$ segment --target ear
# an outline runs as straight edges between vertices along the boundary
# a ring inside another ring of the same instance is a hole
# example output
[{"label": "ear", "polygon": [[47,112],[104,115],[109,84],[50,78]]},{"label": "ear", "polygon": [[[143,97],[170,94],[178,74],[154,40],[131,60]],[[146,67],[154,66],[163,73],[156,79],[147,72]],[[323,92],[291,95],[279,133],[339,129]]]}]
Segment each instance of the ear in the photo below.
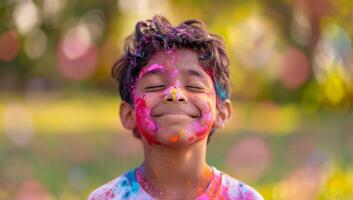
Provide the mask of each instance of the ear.
[{"label": "ear", "polygon": [[214,127],[217,128],[222,128],[224,127],[226,123],[231,117],[233,111],[232,106],[232,104],[230,100],[228,98],[227,100],[220,102],[217,109],[217,114],[216,119],[214,123]]},{"label": "ear", "polygon": [[124,127],[129,130],[133,130],[136,126],[134,113],[131,105],[128,103],[124,101],[122,101],[120,105],[120,112],[119,110],[120,118],[121,122]]}]

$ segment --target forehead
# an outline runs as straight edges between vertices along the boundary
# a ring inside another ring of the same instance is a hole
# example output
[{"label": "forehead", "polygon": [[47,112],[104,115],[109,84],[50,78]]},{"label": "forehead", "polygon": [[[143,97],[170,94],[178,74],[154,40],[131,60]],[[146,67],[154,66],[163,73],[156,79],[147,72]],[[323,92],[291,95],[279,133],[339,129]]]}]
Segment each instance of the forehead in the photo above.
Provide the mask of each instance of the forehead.
[{"label": "forehead", "polygon": [[139,75],[140,78],[148,74],[152,74],[157,72],[188,73],[186,74],[196,75],[198,74],[202,76],[207,74],[206,73],[203,68],[200,64],[198,59],[198,55],[195,51],[187,49],[176,49],[169,51],[159,51],[154,54],[149,61],[146,67],[142,69]]},{"label": "forehead", "polygon": [[164,51],[159,51],[154,54],[151,58],[149,62],[155,63],[159,63],[178,64],[183,64],[192,63],[199,64],[198,57],[197,53],[195,51],[188,49],[172,49],[174,50]]}]

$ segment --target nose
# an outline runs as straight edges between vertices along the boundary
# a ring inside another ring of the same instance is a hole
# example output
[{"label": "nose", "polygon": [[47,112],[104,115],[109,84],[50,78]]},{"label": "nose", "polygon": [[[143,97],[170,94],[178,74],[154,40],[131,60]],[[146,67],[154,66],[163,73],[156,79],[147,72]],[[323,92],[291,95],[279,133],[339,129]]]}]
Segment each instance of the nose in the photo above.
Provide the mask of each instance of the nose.
[{"label": "nose", "polygon": [[174,103],[178,102],[185,103],[187,102],[187,97],[185,93],[181,88],[177,87],[173,87],[171,88],[170,88],[164,97],[163,102],[166,103]]}]

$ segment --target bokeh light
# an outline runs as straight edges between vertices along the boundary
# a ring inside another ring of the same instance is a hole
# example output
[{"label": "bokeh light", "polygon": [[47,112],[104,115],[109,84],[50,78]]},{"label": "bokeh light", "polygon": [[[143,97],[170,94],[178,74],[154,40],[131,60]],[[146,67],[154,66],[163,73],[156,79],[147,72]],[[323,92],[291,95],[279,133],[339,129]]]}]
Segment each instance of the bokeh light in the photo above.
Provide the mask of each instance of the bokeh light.
[{"label": "bokeh light", "polygon": [[98,50],[95,44],[93,43],[91,35],[89,30],[87,24],[83,23],[79,23],[79,24],[68,30],[60,42],[57,56],[58,62],[58,66],[61,73],[66,77],[75,80],[82,80],[88,78],[95,72],[97,59],[97,52]]},{"label": "bokeh light", "polygon": [[252,136],[240,139],[233,144],[228,153],[227,158],[227,164],[231,169],[234,176],[239,178],[240,180],[253,181],[257,180],[263,176],[266,171],[271,163],[271,153],[267,144],[264,140],[258,137]]},{"label": "bokeh light", "polygon": [[31,114],[30,113],[25,107],[20,104],[15,104],[15,103],[6,106],[3,113],[3,122],[4,132],[8,138],[14,145],[19,146],[26,146],[30,144],[31,143],[34,132],[34,126],[32,120]]},{"label": "bokeh light", "polygon": [[36,31],[32,31],[26,38],[24,45],[25,51],[28,57],[32,59],[36,59],[43,55],[47,47],[48,40],[46,35],[43,31],[39,30],[34,30]]},{"label": "bokeh light", "polygon": [[254,15],[255,16],[250,16],[244,21],[240,24],[236,24],[231,36],[232,38],[233,49],[235,53],[237,58],[245,67],[259,69],[263,68],[266,66],[272,61],[276,43],[276,33],[271,24],[266,18],[262,16]]},{"label": "bokeh light", "polygon": [[345,80],[352,78],[352,74],[347,72],[348,64],[352,58],[352,42],[346,31],[337,25],[335,24],[331,24],[324,30],[322,38],[319,41],[315,52],[314,63],[314,70],[316,77],[319,81],[323,81],[329,76],[330,72],[335,71],[339,72]]},{"label": "bokeh light", "polygon": [[55,22],[58,18],[65,7],[67,2],[66,0],[43,0],[43,14],[46,20],[51,20]]},{"label": "bokeh light", "polygon": [[10,31],[0,34],[0,61],[9,61],[15,58],[18,53],[20,49],[20,44],[18,36],[16,32],[14,31]]},{"label": "bokeh light", "polygon": [[41,23],[41,20],[38,7],[36,6],[32,0],[20,0],[19,2],[18,0],[16,7],[14,8],[13,17],[17,28],[19,32],[23,34],[27,34]]},{"label": "bokeh light", "polygon": [[282,58],[280,74],[280,79],[283,85],[289,89],[296,89],[303,85],[308,79],[310,75],[310,65],[307,58],[305,54],[298,49],[294,48],[290,48],[285,51],[283,56]]},{"label": "bokeh light", "polygon": [[[165,10],[168,5],[169,0],[118,0],[118,9],[123,13],[127,15],[136,15],[141,17],[145,17],[151,14],[155,13],[159,13],[164,10]],[[153,9],[153,13],[151,12]]]},{"label": "bokeh light", "polygon": [[293,9],[293,17],[290,28],[291,33],[290,31],[291,36],[295,42],[296,41],[299,44],[305,46],[309,43],[311,35],[311,25],[309,20],[310,20],[308,15],[305,11],[302,5],[297,3],[298,4],[294,4]]},{"label": "bokeh light", "polygon": [[325,96],[329,103],[333,104],[337,104],[342,101],[345,96],[347,91],[345,89],[345,84],[342,79],[342,75],[341,77],[339,73],[331,73],[327,78],[323,85],[324,89],[324,92]]},{"label": "bokeh light", "polygon": [[117,7],[118,11],[122,13],[121,26],[117,32],[122,35],[117,39],[119,39],[118,44],[123,41],[126,35],[131,34],[131,30],[130,27],[134,26],[136,22],[144,18],[147,18],[157,14],[173,17],[170,7],[170,0],[117,0]]},{"label": "bokeh light", "polygon": [[104,32],[105,24],[105,16],[102,10],[96,9],[91,10],[87,11],[81,19],[81,23],[84,24],[87,28],[93,41],[99,41],[102,37]]}]

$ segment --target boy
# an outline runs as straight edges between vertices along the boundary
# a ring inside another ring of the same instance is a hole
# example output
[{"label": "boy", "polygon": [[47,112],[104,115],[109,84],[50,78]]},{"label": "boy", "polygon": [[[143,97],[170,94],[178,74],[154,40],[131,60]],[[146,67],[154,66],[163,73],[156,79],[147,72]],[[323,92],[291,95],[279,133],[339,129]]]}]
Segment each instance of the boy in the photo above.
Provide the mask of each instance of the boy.
[{"label": "boy", "polygon": [[172,26],[167,19],[161,16],[156,16],[150,20],[137,22],[134,34],[129,36],[126,41],[124,54],[112,68],[112,74],[119,84],[119,90],[122,100],[120,107],[120,116],[123,126],[133,132],[134,136],[140,139],[143,145],[144,153],[144,161],[141,166],[128,172],[95,190],[90,196],[88,200],[145,200],[160,199],[164,200],[175,199],[187,200],[192,199],[203,200],[210,199],[241,200],[256,200],[263,199],[260,194],[250,187],[210,166],[206,162],[206,149],[209,137],[218,128],[222,128],[229,119],[232,112],[231,103],[228,98],[230,93],[229,68],[229,61],[222,39],[216,35],[208,33],[203,23],[195,20],[186,21],[176,27]]}]

